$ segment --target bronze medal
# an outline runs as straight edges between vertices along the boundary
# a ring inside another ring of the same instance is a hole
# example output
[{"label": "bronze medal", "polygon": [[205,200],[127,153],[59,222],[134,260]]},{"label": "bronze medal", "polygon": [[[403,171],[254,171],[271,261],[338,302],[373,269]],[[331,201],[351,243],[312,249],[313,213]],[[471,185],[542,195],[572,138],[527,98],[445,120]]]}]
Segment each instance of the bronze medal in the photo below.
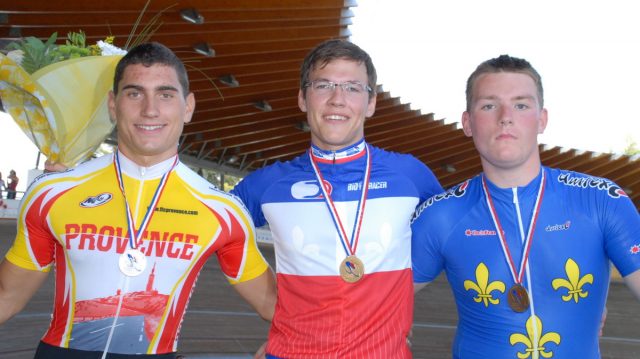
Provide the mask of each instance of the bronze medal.
[{"label": "bronze medal", "polygon": [[[515,284],[508,291],[507,295],[508,304],[512,310],[518,313],[522,313],[528,309],[530,305],[530,299],[527,291],[521,284],[526,274],[527,268],[527,262],[530,253],[532,241],[541,207],[545,188],[545,169],[541,168],[540,182],[528,232],[526,238],[522,230],[523,226],[521,215],[519,210],[516,211],[520,228],[520,233],[522,244],[522,256],[518,268],[510,253],[505,236],[505,232],[499,221],[498,214],[489,192],[489,188],[485,180],[485,174],[481,177],[483,189],[488,208],[499,238],[501,247],[511,275]],[[518,203],[515,207],[519,208]]]},{"label": "bronze medal", "polygon": [[516,312],[520,313],[526,311],[529,307],[529,299],[527,290],[523,286],[519,284],[515,284],[509,289],[508,294],[508,303],[511,308]]},{"label": "bronze medal", "polygon": [[364,275],[364,266],[361,260],[352,255],[347,257],[341,262],[339,269],[340,275],[345,282],[352,283],[359,281]]}]

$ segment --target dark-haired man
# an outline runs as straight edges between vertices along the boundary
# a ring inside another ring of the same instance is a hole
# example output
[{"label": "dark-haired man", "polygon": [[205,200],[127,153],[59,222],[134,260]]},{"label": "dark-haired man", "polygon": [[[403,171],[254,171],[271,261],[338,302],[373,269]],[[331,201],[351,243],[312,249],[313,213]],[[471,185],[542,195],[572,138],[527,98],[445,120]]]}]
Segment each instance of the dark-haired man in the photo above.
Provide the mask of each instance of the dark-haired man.
[{"label": "dark-haired man", "polygon": [[130,50],[117,64],[113,90],[109,96],[109,112],[118,129],[118,148],[116,153],[87,162],[65,172],[44,175],[38,178],[22,199],[16,241],[0,265],[0,323],[20,311],[43,282],[52,266],[56,268],[56,289],[52,321],[36,352],[36,358],[106,358],[123,359],[132,357],[175,358],[179,329],[197,276],[207,259],[216,253],[224,273],[237,291],[266,320],[271,320],[276,296],[273,274],[257,249],[253,222],[241,203],[232,196],[218,190],[181,163],[177,156],[178,140],[184,124],[190,121],[195,107],[194,94],[189,92],[187,73],[184,66],[171,50],[158,43],[144,43]]}]

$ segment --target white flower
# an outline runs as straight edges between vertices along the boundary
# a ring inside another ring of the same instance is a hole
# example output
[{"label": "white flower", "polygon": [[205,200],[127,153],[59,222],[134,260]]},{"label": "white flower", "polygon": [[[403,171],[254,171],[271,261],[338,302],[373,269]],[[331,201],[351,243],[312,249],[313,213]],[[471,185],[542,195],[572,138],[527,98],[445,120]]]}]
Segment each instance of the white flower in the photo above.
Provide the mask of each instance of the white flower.
[{"label": "white flower", "polygon": [[20,50],[12,50],[7,53],[7,57],[13,61],[15,63],[20,66],[22,65],[22,63],[24,56],[24,51]]},{"label": "white flower", "polygon": [[117,55],[124,55],[128,52],[101,40],[97,42],[97,46],[101,49],[101,52],[102,56]]}]

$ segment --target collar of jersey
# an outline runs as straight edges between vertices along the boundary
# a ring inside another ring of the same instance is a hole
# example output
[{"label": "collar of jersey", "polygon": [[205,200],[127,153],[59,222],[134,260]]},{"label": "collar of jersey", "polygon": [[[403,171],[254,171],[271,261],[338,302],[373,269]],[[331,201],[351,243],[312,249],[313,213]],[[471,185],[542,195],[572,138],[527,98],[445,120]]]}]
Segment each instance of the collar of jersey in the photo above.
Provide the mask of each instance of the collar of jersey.
[{"label": "collar of jersey", "polygon": [[130,177],[141,179],[151,179],[158,178],[165,174],[172,166],[175,159],[175,157],[171,157],[168,159],[154,165],[148,167],[144,167],[137,164],[128,158],[121,152],[119,152],[120,165],[123,173]]},{"label": "collar of jersey", "polygon": [[311,153],[315,161],[321,163],[334,163],[336,164],[349,162],[355,160],[364,156],[365,152],[366,143],[363,138],[360,142],[336,151],[331,151],[323,150],[313,144],[311,147]]},{"label": "collar of jersey", "polygon": [[[513,192],[512,188],[501,188],[496,185],[492,182],[485,176],[485,180],[488,188],[493,199],[501,201],[513,202]],[[542,172],[545,169],[542,167],[538,175],[530,182],[526,185],[517,187],[518,198],[528,198],[532,196],[534,197],[537,196],[539,186],[541,178]]]}]

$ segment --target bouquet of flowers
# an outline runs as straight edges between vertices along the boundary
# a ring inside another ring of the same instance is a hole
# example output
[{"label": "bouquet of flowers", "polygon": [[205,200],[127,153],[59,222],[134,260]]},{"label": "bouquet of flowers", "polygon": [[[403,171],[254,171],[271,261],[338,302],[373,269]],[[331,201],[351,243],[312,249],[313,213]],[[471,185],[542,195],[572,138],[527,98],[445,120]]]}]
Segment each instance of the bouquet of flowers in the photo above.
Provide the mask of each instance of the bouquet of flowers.
[{"label": "bouquet of flowers", "polygon": [[112,131],[114,126],[109,117],[108,108],[108,92],[112,88],[115,65],[126,52],[113,45],[113,37],[109,37],[93,45],[87,46],[85,42],[85,34],[81,31],[77,33],[69,33],[65,44],[56,45],[57,36],[56,32],[45,42],[33,37],[9,44],[6,49],[6,55],[0,52],[0,98],[5,109],[49,161],[71,167],[88,158]]}]

